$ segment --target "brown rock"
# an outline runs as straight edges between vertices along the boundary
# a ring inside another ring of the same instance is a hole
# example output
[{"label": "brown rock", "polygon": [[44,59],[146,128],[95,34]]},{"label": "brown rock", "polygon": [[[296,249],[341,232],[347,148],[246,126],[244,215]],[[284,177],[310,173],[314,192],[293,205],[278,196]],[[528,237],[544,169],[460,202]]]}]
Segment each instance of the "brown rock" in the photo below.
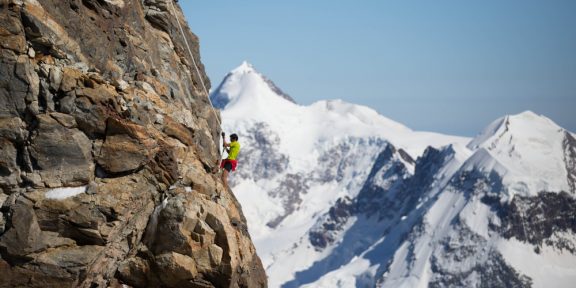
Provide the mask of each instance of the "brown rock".
[{"label": "brown rock", "polygon": [[158,274],[163,283],[172,287],[180,287],[189,280],[194,279],[198,274],[195,261],[190,257],[174,252],[167,253],[156,256],[155,261],[159,268]]},{"label": "brown rock", "polygon": [[198,234],[199,236],[197,242],[200,242],[200,245],[204,248],[213,243],[215,238],[216,234],[208,224],[207,224],[203,221],[198,221],[196,226],[193,231],[193,232]]},{"label": "brown rock", "polygon": [[149,287],[149,276],[152,272],[149,266],[148,262],[139,257],[134,257],[126,260],[121,263],[118,269],[119,278],[125,283],[134,287]]},{"label": "brown rock", "polygon": [[[164,0],[127,1],[121,0],[100,1],[96,0],[68,1],[64,6],[60,0],[18,1],[2,6],[0,16],[0,177],[2,211],[0,219],[0,287],[120,287],[124,284],[141,287],[264,287],[267,279],[247,232],[240,207],[230,191],[224,190],[218,178],[207,172],[218,160],[218,122],[199,86],[200,77],[210,86],[203,65],[199,62],[200,75],[195,74],[180,29],[172,29],[176,18],[185,23],[183,14],[175,2],[176,16]],[[45,199],[47,187],[88,185],[87,193],[63,199]],[[196,59],[200,59],[198,38],[184,26],[184,34]],[[222,193],[218,205],[208,197],[218,190]]]},{"label": "brown rock", "polygon": [[147,134],[144,128],[138,125],[114,119],[110,117],[107,122],[107,130],[106,139],[103,145],[99,156],[97,159],[99,165],[106,171],[110,173],[118,173],[137,170],[151,161],[158,149],[156,141]]},{"label": "brown rock", "polygon": [[164,117],[164,131],[168,136],[173,137],[177,139],[184,144],[188,146],[194,146],[194,137],[192,129],[188,128],[181,124],[175,121],[170,117]]},{"label": "brown rock", "polygon": [[59,89],[64,92],[68,92],[73,90],[77,87],[79,86],[79,81],[81,81],[82,73],[82,72],[76,69],[72,68],[65,67],[62,71],[62,75],[61,77]]},{"label": "brown rock", "polygon": [[67,114],[66,114],[54,112],[49,115],[54,119],[58,122],[58,123],[66,128],[76,128],[77,125],[75,120],[74,117]]},{"label": "brown rock", "polygon": [[194,261],[196,264],[198,272],[208,274],[215,268],[212,265],[209,249],[204,248],[206,249],[198,249],[192,252],[192,257]]},{"label": "brown rock", "polygon": [[24,34],[24,30],[18,16],[20,8],[16,7],[11,9],[2,9],[2,13],[0,13],[0,47],[12,50],[17,53],[25,53],[26,49],[26,40]]},{"label": "brown rock", "polygon": [[166,143],[161,143],[159,150],[155,156],[154,161],[151,166],[152,169],[155,174],[157,179],[161,182],[167,185],[167,187],[172,185],[179,177],[178,162],[173,148]]}]

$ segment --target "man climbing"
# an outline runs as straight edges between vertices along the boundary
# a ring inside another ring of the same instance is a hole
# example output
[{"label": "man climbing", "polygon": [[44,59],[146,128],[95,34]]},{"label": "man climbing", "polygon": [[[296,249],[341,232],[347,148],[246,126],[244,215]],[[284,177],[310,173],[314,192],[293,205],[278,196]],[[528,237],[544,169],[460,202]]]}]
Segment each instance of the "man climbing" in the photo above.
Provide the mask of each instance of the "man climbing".
[{"label": "man climbing", "polygon": [[239,153],[240,149],[240,145],[238,141],[238,137],[237,134],[230,134],[230,143],[225,142],[225,135],[226,134],[222,133],[223,139],[223,149],[227,152],[228,156],[227,158],[223,160],[221,164],[221,168],[223,168],[222,179],[223,182],[226,187],[228,186],[227,180],[229,171],[236,171],[237,161],[237,157]]}]

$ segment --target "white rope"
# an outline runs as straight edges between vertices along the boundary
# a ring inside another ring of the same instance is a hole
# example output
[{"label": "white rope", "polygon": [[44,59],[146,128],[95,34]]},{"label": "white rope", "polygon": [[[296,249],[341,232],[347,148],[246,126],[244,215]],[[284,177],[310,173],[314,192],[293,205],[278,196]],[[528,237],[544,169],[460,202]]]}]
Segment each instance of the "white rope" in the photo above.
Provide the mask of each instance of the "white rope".
[{"label": "white rope", "polygon": [[182,36],[187,47],[188,51],[193,63],[193,65],[200,80],[200,83],[211,107],[219,127],[223,126],[222,125],[217,114],[215,109],[211,101],[210,96],[206,87],[204,83],[203,78],[199,70],[192,52],[190,46],[188,42],[181,24],[180,24],[176,10],[173,3],[174,0],[168,0],[170,3],[174,17],[175,17],[179,27]]}]

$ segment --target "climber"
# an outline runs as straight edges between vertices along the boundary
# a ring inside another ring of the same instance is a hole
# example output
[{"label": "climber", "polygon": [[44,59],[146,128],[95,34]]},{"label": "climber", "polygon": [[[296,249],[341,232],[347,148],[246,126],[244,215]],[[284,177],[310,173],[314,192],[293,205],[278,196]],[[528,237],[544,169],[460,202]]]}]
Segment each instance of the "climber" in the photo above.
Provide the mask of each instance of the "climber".
[{"label": "climber", "polygon": [[222,161],[220,168],[223,168],[222,179],[223,182],[226,187],[228,186],[227,179],[229,171],[235,171],[237,164],[237,157],[239,153],[240,149],[240,145],[238,141],[238,137],[237,134],[230,134],[230,143],[225,142],[225,135],[226,134],[222,133],[223,141],[223,148],[228,153],[228,157]]}]

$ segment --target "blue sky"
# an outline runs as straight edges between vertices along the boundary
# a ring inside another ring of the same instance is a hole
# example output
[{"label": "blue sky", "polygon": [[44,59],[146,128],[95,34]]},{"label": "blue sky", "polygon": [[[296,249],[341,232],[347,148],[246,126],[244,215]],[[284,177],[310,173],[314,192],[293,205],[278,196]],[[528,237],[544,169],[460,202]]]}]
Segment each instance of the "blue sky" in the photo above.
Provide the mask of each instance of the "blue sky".
[{"label": "blue sky", "polygon": [[215,88],[227,72],[247,60],[302,105],[325,99],[339,99],[372,107],[382,114],[415,129],[469,136],[473,136],[489,123],[500,116],[530,110],[547,116],[566,128],[576,133],[576,1],[568,0],[501,0],[467,1],[458,0],[418,1],[319,0],[315,1],[224,0],[196,1],[180,0],[180,4],[194,33],[200,37],[202,61]]}]

